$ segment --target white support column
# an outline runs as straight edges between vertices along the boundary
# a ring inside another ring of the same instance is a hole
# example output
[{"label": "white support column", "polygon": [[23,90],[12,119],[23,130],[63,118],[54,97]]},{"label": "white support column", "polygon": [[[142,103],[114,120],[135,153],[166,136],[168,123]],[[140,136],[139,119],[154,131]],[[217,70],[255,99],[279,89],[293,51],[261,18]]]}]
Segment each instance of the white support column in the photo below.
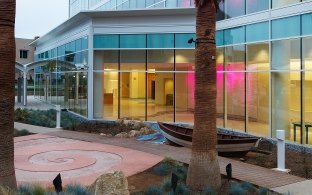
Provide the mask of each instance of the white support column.
[{"label": "white support column", "polygon": [[26,106],[27,106],[27,71],[24,71],[23,74],[23,105]]},{"label": "white support column", "polygon": [[56,109],[55,107],[56,113],[56,128],[61,128],[61,109],[60,105],[56,105]]},{"label": "white support column", "polygon": [[92,119],[94,118],[93,113],[93,91],[94,87],[93,82],[93,56],[94,52],[93,51],[93,33],[94,35],[93,29],[92,20],[91,23],[89,27],[88,46],[88,83],[87,82],[88,90],[88,95],[87,93],[88,98],[87,102],[88,110],[88,119]]}]

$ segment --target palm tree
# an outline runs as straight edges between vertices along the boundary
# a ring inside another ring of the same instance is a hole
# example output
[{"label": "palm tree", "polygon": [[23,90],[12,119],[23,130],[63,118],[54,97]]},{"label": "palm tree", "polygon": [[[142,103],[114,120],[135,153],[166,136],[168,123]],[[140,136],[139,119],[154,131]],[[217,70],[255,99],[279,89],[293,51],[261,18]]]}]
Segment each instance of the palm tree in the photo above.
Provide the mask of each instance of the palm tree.
[{"label": "palm tree", "polygon": [[14,92],[15,76],[15,39],[14,34],[15,18],[16,0],[0,0],[0,69],[0,185],[9,187],[12,189],[16,189],[16,183],[14,163],[14,145],[13,140],[14,118],[14,102],[15,96]]},{"label": "palm tree", "polygon": [[195,71],[195,102],[194,125],[192,148],[192,154],[187,177],[187,184],[191,190],[191,194],[197,194],[205,187],[211,187],[218,191],[222,183],[221,182],[220,170],[218,160],[218,155],[216,149],[217,140],[216,123],[216,63],[215,58],[216,54],[215,35],[215,30],[216,22],[215,15],[218,5],[218,0],[195,0],[196,10],[197,8],[196,19],[196,36]]}]

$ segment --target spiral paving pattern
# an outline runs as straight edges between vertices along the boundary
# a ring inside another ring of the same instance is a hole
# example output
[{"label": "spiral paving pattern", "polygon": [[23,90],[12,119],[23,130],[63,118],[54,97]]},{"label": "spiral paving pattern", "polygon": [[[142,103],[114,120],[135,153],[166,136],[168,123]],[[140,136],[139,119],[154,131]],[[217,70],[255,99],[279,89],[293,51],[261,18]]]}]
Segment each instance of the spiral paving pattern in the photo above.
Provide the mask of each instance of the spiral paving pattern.
[{"label": "spiral paving pattern", "polygon": [[[87,185],[90,185],[96,178],[104,173],[111,172],[118,170],[124,171],[126,175],[130,175],[136,172],[141,171],[155,164],[153,160],[147,163],[146,160],[150,161],[149,157],[153,157],[157,162],[161,160],[160,157],[155,158],[155,156],[137,151],[127,149],[109,145],[86,142],[43,135],[32,135],[27,139],[23,138],[23,140],[15,140],[15,164],[17,179],[19,183],[32,182],[36,182],[51,183],[57,174],[61,173],[63,183],[79,183]],[[143,163],[140,168],[139,163]]]}]

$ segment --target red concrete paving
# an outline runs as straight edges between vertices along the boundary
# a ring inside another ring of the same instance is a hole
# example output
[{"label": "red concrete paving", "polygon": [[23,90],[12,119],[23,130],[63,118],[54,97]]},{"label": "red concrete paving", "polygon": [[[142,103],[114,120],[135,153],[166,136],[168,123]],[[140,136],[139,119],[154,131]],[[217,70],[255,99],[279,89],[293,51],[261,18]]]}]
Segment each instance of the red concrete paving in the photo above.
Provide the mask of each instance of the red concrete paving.
[{"label": "red concrete paving", "polygon": [[105,173],[121,170],[128,176],[141,172],[151,167],[161,161],[163,157],[131,149],[115,146],[105,144],[93,143],[88,142],[37,134],[19,138],[15,138],[15,163],[17,180],[19,184],[26,183],[41,183],[49,185],[52,185],[52,181],[58,173],[61,173],[64,184],[71,183],[79,183],[83,185],[89,185],[93,183],[97,177]]}]

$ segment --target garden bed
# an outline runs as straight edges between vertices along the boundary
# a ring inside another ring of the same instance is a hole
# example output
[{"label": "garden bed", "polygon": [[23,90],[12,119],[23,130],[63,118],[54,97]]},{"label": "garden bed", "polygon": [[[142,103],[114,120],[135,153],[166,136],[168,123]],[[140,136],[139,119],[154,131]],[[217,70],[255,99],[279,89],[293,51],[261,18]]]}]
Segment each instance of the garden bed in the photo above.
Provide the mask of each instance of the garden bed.
[{"label": "garden bed", "polygon": [[[165,159],[165,160],[153,167],[141,173],[128,177],[128,183],[131,195],[161,195],[166,194],[189,195],[189,190],[185,184],[188,166],[173,160]],[[221,176],[222,182],[221,190],[218,194],[222,195],[229,194],[237,194],[260,195],[277,195],[280,193],[273,192],[267,189],[255,186],[249,183],[241,181],[233,180],[228,181],[225,176]],[[178,184],[176,190],[175,194],[171,188],[171,175],[173,172],[177,175],[179,179]],[[203,195],[213,195],[215,194],[212,188],[206,188],[202,194]]]}]

